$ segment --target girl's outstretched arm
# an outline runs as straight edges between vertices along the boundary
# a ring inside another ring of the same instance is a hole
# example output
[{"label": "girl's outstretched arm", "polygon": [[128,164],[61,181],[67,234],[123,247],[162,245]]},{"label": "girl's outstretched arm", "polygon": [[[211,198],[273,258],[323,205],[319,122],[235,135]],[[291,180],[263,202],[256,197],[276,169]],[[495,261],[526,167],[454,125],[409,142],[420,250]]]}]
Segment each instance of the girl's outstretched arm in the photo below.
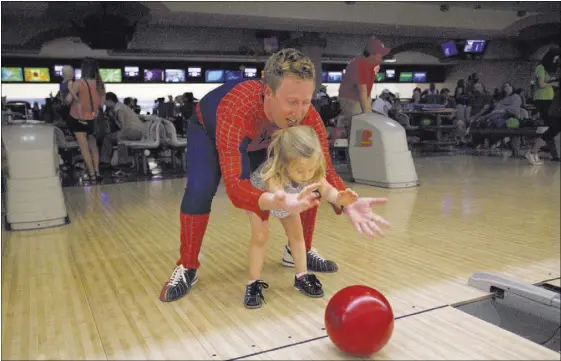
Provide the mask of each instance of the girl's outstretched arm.
[{"label": "girl's outstretched arm", "polygon": [[321,182],[321,187],[320,185],[319,191],[321,195],[324,199],[338,208],[344,207],[350,204],[355,202],[358,198],[358,196],[355,192],[348,188],[342,191],[340,191],[334,187],[324,178]]}]

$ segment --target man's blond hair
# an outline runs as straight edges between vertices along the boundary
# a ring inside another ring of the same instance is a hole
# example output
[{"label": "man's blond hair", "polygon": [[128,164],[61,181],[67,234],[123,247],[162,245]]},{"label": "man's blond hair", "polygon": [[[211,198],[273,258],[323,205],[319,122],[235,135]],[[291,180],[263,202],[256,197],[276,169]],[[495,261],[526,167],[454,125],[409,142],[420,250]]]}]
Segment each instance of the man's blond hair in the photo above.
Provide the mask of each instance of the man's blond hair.
[{"label": "man's blond hair", "polygon": [[315,69],[313,63],[310,58],[306,56],[298,50],[291,48],[286,48],[270,56],[265,65],[264,72],[264,81],[274,92],[278,88],[283,78],[287,76],[293,76],[300,79],[306,79],[315,80]]}]

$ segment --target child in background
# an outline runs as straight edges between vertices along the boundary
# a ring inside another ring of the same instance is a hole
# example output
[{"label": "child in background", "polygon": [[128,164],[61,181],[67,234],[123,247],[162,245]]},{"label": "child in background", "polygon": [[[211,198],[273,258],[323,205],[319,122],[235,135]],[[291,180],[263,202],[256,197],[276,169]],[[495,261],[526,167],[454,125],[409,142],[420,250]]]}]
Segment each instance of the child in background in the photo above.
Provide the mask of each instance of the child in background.
[{"label": "child in background", "polygon": [[74,81],[74,67],[67,65],[62,68],[62,74],[63,80],[59,86],[60,94],[61,99],[63,103],[68,105],[72,103],[73,100],[79,101],[77,95],[74,91],[72,86]]},{"label": "child in background", "polygon": [[[315,132],[311,127],[303,126],[295,126],[285,129],[278,130],[273,136],[268,149],[268,160],[251,175],[251,183],[257,188],[271,192],[300,193],[303,189],[312,187],[318,196],[341,208],[355,202],[358,198],[356,193],[349,189],[340,192],[325,180],[326,163],[319,140]],[[289,214],[283,210],[272,210],[271,215],[280,219],[289,240],[291,252],[295,262],[296,274],[294,280],[294,287],[308,296],[313,297],[322,297],[324,293],[320,282],[315,275],[307,271],[306,251],[303,231],[300,214]],[[261,308],[264,298],[262,292],[262,288],[268,288],[268,284],[260,279],[265,253],[269,227],[268,221],[263,221],[255,213],[249,213],[252,234],[249,250],[249,274],[250,280],[247,285],[244,303],[246,308]]]}]

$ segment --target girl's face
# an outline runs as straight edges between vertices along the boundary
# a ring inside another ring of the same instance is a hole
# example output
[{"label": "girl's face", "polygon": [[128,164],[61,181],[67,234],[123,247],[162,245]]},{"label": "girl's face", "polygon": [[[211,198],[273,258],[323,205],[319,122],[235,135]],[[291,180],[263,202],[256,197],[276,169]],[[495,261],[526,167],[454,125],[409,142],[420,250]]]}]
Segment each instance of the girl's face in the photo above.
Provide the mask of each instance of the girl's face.
[{"label": "girl's face", "polygon": [[507,96],[512,94],[513,90],[512,86],[508,83],[506,83],[503,85],[503,89],[505,93]]},{"label": "girl's face", "polygon": [[313,178],[316,173],[318,167],[319,161],[319,156],[323,156],[320,154],[314,157],[306,158],[300,158],[293,160],[287,169],[287,174],[290,179],[295,182],[300,183],[304,183],[309,181]]}]

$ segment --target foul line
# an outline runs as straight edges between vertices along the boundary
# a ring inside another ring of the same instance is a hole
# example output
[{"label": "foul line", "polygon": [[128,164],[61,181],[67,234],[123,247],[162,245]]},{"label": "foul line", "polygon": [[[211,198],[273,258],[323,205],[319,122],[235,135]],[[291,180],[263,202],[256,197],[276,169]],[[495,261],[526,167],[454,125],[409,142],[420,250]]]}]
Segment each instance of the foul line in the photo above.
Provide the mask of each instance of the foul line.
[{"label": "foul line", "polygon": [[[328,337],[328,335],[323,335],[325,336],[321,336],[305,340],[277,347],[253,353],[226,360],[228,361],[239,360],[245,358],[263,354],[295,346],[323,339]],[[395,318],[396,321],[402,319],[418,315],[429,312],[448,307],[451,305],[443,305],[428,309],[401,316]]]}]

